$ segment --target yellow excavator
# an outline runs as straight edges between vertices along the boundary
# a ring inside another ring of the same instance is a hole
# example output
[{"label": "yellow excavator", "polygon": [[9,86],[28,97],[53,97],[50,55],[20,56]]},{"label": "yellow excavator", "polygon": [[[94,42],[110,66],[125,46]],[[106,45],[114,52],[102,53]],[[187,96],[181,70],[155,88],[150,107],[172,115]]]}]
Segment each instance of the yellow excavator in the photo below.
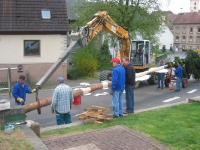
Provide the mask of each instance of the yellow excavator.
[{"label": "yellow excavator", "polygon": [[[95,14],[93,19],[86,24],[86,26],[82,27],[80,30],[81,34],[85,39],[86,43],[90,42],[101,30],[104,30],[108,32],[119,39],[119,53],[117,57],[121,58],[125,56],[129,57],[131,62],[135,68],[136,72],[142,72],[147,70],[152,66],[155,64],[155,59],[153,53],[153,47],[152,43],[148,40],[130,40],[129,34],[127,30],[120,26],[115,23],[110,17],[106,11],[100,11]],[[105,70],[101,72],[100,77],[100,81],[107,80],[111,80],[111,76],[112,72],[111,70]],[[147,80],[150,84],[154,84],[156,81],[156,77],[157,76],[153,75]],[[138,56],[137,52],[140,46],[142,49],[142,55]]]},{"label": "yellow excavator", "polygon": [[[75,33],[71,33],[70,37],[71,39],[71,43],[59,58],[53,65],[45,74],[36,85],[37,89],[42,87],[61,64],[73,51],[79,48],[86,47],[89,42],[102,30],[104,30],[108,32],[119,39],[119,53],[118,57],[121,58],[125,56],[129,57],[137,73],[138,72],[142,72],[147,70],[153,65],[154,65],[155,60],[153,57],[153,48],[152,43],[148,40],[140,40],[138,41],[134,40],[130,40],[129,34],[127,30],[126,30],[122,27],[116,24],[110,17],[106,11],[99,11],[94,15],[92,20],[90,21],[84,26],[80,28],[79,32]],[[112,72],[111,70],[104,70],[100,75],[100,81],[107,80],[111,80],[111,76]],[[138,50],[138,49],[141,45],[142,49],[143,52],[141,58],[140,57],[136,55]],[[154,75],[152,75],[148,80],[149,83],[155,83],[156,79]]]}]

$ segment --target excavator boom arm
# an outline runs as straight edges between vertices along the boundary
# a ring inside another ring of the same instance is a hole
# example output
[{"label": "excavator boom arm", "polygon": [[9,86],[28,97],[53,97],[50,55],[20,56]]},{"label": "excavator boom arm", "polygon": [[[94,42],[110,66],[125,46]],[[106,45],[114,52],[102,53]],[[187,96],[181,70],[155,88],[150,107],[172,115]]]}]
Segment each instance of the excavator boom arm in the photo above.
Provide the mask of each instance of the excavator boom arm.
[{"label": "excavator boom arm", "polygon": [[104,30],[108,32],[119,39],[121,43],[120,50],[119,48],[120,53],[120,57],[127,56],[129,57],[130,53],[130,41],[128,33],[128,31],[123,28],[115,23],[110,17],[106,11],[100,11],[95,14],[93,19],[86,24],[87,25],[81,28],[82,35],[83,35],[86,37],[87,43],[91,41],[101,30]]},{"label": "excavator boom arm", "polygon": [[119,39],[121,42],[119,50],[120,52],[120,57],[127,56],[129,57],[130,55],[130,41],[128,33],[125,29],[115,23],[110,17],[106,11],[100,11],[95,14],[93,19],[86,24],[87,25],[81,28],[79,33],[72,33],[71,35],[71,39],[72,41],[66,51],[64,51],[62,55],[59,58],[45,74],[36,84],[36,88],[42,88],[43,86],[57,69],[67,58],[70,54],[73,51],[79,48],[86,47],[89,42],[102,30],[104,30],[108,32]]}]

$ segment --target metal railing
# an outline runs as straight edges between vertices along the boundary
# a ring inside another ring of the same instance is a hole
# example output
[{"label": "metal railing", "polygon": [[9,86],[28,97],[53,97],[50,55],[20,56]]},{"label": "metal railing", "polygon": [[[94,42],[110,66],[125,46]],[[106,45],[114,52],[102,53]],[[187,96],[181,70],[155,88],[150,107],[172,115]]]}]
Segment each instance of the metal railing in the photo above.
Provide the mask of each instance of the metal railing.
[{"label": "metal railing", "polygon": [[11,70],[16,70],[19,68],[0,68],[0,72],[1,71],[7,70],[7,81],[8,85],[7,88],[1,88],[0,86],[0,100],[1,98],[1,91],[6,90],[8,90],[10,99],[11,97],[11,92],[12,94],[11,87],[11,80],[12,82],[11,77]]}]

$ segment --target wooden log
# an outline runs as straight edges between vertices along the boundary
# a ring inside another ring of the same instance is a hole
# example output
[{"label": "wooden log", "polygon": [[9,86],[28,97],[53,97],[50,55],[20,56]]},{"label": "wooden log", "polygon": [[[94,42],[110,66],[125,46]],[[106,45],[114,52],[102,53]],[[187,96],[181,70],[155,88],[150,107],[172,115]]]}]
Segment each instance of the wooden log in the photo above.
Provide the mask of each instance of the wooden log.
[{"label": "wooden log", "polygon": [[99,106],[92,105],[92,108],[95,108],[99,110],[106,111],[107,109],[107,108]]},{"label": "wooden log", "polygon": [[81,116],[77,118],[80,120],[83,120],[88,118],[85,116]]},{"label": "wooden log", "polygon": [[168,67],[168,65],[164,65],[164,66],[152,68],[146,71],[140,73],[136,73],[136,78],[138,78],[146,75],[157,71],[160,70],[164,69],[164,68]]},{"label": "wooden log", "polygon": [[94,123],[95,120],[96,122],[96,119],[94,118],[90,118],[88,119],[87,119],[82,120],[86,123]]},{"label": "wooden log", "polygon": [[100,115],[96,114],[95,116],[94,114],[94,117],[100,119],[104,119],[106,117],[104,115]]},{"label": "wooden log", "polygon": [[[104,83],[98,83],[100,84],[96,84],[91,86],[86,89],[87,88],[82,88],[78,90],[74,90],[73,93],[73,95],[74,97],[82,95],[87,93],[88,89],[89,88],[90,88],[90,92],[101,89],[103,88],[103,84],[106,84]],[[23,105],[23,110],[24,108],[25,113],[27,113],[31,111],[35,110],[39,108],[38,102],[34,102],[32,103],[28,103],[30,104]],[[44,107],[50,105],[52,101],[52,98],[46,98],[41,100],[40,101],[40,107]],[[107,86],[110,86],[111,85],[111,81],[108,81],[107,84]]]},{"label": "wooden log", "polygon": [[[74,97],[79,96],[84,94],[88,94],[86,93],[94,91],[107,87],[109,87],[111,85],[111,81],[107,81],[109,82],[105,82],[97,84],[91,86],[86,88],[82,88],[78,90],[74,90],[73,93],[73,95]],[[26,114],[27,113],[29,112],[40,108],[43,107],[50,105],[52,101],[52,98],[44,98],[46,99],[39,100],[40,106],[37,101],[35,102],[24,105],[23,104],[23,108]],[[166,67],[168,67],[168,65],[164,65],[166,66],[157,67],[153,69],[140,73],[136,73],[136,78],[138,78],[153,72],[155,72],[159,70],[164,69]],[[102,107],[102,109],[107,109],[103,107]],[[95,109],[95,106],[94,107]]]},{"label": "wooden log", "polygon": [[98,121],[94,121],[94,124],[102,124],[103,122]]},{"label": "wooden log", "polygon": [[96,108],[85,108],[84,111],[89,111],[98,112],[98,109]]}]

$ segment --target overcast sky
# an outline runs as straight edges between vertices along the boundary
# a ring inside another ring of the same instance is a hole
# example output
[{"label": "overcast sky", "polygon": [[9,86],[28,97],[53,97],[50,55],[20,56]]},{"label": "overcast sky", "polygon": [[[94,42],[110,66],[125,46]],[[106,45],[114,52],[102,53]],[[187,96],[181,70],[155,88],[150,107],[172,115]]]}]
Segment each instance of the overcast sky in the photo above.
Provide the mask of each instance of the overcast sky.
[{"label": "overcast sky", "polygon": [[[183,12],[190,12],[190,0],[158,0],[162,3],[163,6],[162,10],[167,11],[169,10],[176,14]],[[168,1],[170,1],[169,5],[168,6]]]}]

